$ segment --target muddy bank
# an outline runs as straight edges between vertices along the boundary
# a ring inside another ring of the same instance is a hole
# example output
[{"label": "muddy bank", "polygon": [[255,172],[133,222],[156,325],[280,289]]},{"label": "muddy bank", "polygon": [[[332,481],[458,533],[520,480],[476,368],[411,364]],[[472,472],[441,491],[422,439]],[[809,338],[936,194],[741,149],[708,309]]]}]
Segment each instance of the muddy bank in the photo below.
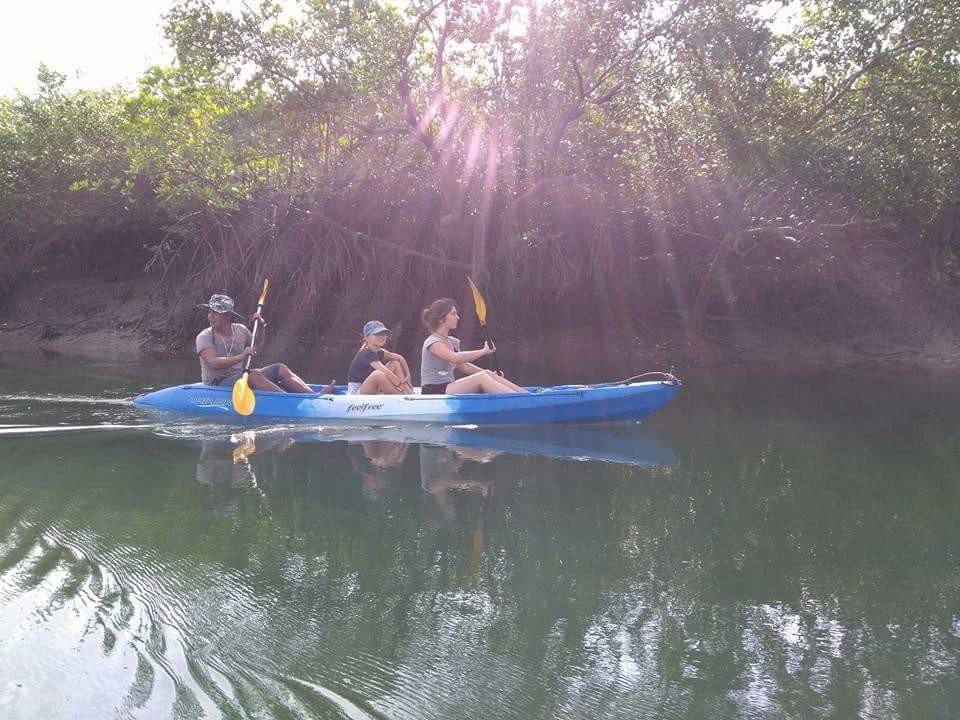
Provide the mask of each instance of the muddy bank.
[{"label": "muddy bank", "polygon": [[[878,306],[825,322],[817,322],[801,330],[725,317],[709,317],[701,332],[694,331],[683,313],[651,308],[619,321],[619,327],[600,335],[587,323],[545,325],[536,332],[498,332],[500,363],[506,367],[542,368],[551,377],[592,381],[617,377],[627,368],[645,370],[674,368],[680,373],[695,369],[754,368],[778,371],[850,368],[960,369],[960,335],[955,310],[941,298],[917,292],[906,307],[900,297],[885,307]],[[175,283],[161,288],[152,279],[119,280],[93,273],[71,278],[37,278],[23,284],[0,305],[0,354],[28,365],[32,357],[73,358],[87,362],[135,363],[147,359],[192,359],[194,334],[205,326],[204,313],[182,299],[193,294]],[[332,330],[310,343],[298,338],[291,322],[284,326],[279,308],[273,308],[271,333],[263,361],[293,360],[312,378],[342,377],[344,365],[357,347],[358,333],[346,328]],[[395,339],[395,347],[417,365],[421,328],[403,328]],[[467,320],[460,337],[467,343],[477,342],[476,328]],[[580,377],[588,367],[591,377]]]}]

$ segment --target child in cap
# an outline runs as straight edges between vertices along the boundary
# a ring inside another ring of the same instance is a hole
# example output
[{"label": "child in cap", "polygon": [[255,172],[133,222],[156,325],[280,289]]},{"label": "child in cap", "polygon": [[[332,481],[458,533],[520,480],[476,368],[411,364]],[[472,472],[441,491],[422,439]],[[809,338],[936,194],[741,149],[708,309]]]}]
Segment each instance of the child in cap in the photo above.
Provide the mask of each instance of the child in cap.
[{"label": "child in cap", "polygon": [[381,321],[371,320],[362,327],[363,345],[351,363],[348,373],[348,394],[372,395],[377,394],[409,394],[413,393],[409,368],[406,361],[401,355],[384,350],[384,346],[390,335],[389,329]]}]

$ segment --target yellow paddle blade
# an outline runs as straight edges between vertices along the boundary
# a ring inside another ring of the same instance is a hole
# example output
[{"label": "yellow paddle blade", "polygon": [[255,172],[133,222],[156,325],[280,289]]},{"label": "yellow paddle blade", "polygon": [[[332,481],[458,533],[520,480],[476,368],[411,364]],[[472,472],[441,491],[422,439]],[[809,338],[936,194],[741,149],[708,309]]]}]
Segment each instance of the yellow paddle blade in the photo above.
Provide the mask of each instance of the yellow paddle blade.
[{"label": "yellow paddle blade", "polygon": [[237,380],[233,387],[232,395],[233,407],[238,414],[245,416],[249,416],[254,411],[255,405],[255,396],[253,391],[248,384],[248,372],[244,372],[240,379]]},{"label": "yellow paddle blade", "polygon": [[260,294],[258,302],[259,305],[263,305],[264,303],[268,288],[268,280],[266,277],[264,281],[261,294]]},{"label": "yellow paddle blade", "polygon": [[249,456],[255,453],[256,449],[255,442],[256,434],[252,431],[246,431],[231,437],[231,441],[235,441],[239,444],[233,449],[232,455],[233,461],[236,464],[248,462]]},{"label": "yellow paddle blade", "polygon": [[484,325],[486,321],[486,307],[485,302],[478,288],[468,275],[468,281],[470,285],[473,296],[477,316],[481,325]]},{"label": "yellow paddle blade", "polygon": [[237,464],[248,462],[248,457],[255,452],[255,443],[248,441],[243,444],[236,446],[232,452],[232,458],[234,463]]}]

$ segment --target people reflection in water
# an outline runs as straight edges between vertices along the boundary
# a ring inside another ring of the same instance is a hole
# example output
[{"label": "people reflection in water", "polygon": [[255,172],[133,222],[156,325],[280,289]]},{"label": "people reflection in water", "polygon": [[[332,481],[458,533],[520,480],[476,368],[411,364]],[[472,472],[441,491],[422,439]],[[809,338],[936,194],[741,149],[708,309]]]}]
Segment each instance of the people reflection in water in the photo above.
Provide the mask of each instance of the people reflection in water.
[{"label": "people reflection in water", "polygon": [[282,452],[293,444],[293,438],[281,435],[261,435],[248,431],[228,438],[201,439],[201,451],[197,462],[196,479],[198,483],[209,487],[218,493],[227,495],[213,507],[215,514],[230,516],[235,515],[238,502],[244,491],[254,491],[259,497],[262,504],[268,500],[257,478],[256,472],[250,458],[257,453]]},{"label": "people reflection in water", "polygon": [[367,440],[349,443],[348,453],[354,468],[362,477],[362,490],[364,497],[372,500],[380,499],[393,482],[389,469],[401,466],[407,454],[408,443],[380,440]]},{"label": "people reflection in water", "polygon": [[456,511],[452,494],[457,491],[478,493],[485,498],[493,491],[493,481],[471,479],[463,476],[461,471],[465,461],[470,460],[482,463],[491,461],[499,454],[495,451],[482,449],[421,444],[420,453],[421,487],[428,492],[434,509],[442,520],[454,520]]}]

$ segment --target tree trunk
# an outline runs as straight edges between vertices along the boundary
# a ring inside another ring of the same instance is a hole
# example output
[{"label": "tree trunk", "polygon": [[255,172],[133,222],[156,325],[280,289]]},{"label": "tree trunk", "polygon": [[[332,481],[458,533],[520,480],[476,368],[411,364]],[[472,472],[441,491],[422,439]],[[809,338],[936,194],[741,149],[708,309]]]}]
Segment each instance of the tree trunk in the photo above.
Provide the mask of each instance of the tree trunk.
[{"label": "tree trunk", "polygon": [[736,242],[737,237],[733,232],[729,232],[724,237],[709,267],[700,284],[693,308],[693,321],[696,331],[700,331],[712,297],[716,279],[725,269],[727,259]]}]

